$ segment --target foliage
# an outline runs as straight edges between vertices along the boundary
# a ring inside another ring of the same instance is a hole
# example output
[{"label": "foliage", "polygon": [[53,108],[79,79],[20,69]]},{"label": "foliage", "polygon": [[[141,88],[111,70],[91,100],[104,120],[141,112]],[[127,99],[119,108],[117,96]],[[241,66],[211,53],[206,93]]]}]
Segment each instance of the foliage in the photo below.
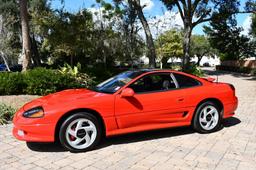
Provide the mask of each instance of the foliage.
[{"label": "foliage", "polygon": [[0,51],[4,53],[4,54],[9,57],[7,59],[9,64],[15,64],[14,60],[15,61],[17,62],[19,53],[21,52],[20,33],[20,32],[19,13],[18,8],[15,0],[10,0],[8,1],[4,0],[0,0]]},{"label": "foliage", "polygon": [[[51,0],[29,0],[28,5],[30,32],[33,66],[40,66],[42,61],[45,64],[50,64],[52,68],[59,68],[59,65],[64,65],[64,63],[68,63],[72,66],[77,64],[78,62],[82,65],[89,65],[97,63],[104,63],[104,67],[112,67],[116,61],[127,62],[125,61],[133,62],[143,55],[145,48],[144,40],[139,36],[138,32],[135,31],[132,36],[124,28],[129,20],[126,20],[131,17],[120,8],[102,0],[98,0],[94,10],[84,8],[77,12],[72,13],[64,10],[64,8],[56,9],[51,9]],[[3,35],[0,30],[0,48],[8,57],[10,65],[15,65],[18,61],[18,57],[21,52],[21,33],[20,26],[19,7],[17,1],[13,0],[10,1],[0,0],[0,23],[3,22]]]},{"label": "foliage", "polygon": [[8,121],[11,121],[14,115],[14,114],[16,111],[15,109],[11,107],[4,104],[0,103],[0,125],[8,123]]},{"label": "foliage", "polygon": [[210,42],[209,44],[208,38],[202,35],[192,35],[191,50],[191,56],[196,56],[198,59],[197,65],[199,66],[201,60],[203,56],[207,56],[211,57],[217,54],[217,51],[211,47]]},{"label": "foliage", "polygon": [[184,26],[184,31],[183,48],[184,52],[183,63],[183,69],[185,72],[188,68],[189,70],[190,56],[190,51],[191,35],[193,30],[196,26],[200,24],[211,20],[214,18],[220,18],[224,16],[239,12],[239,4],[240,6],[239,0],[193,0],[195,1],[187,0],[161,0],[166,6],[169,10],[171,10],[175,7],[177,7],[179,13],[182,19]]},{"label": "foliage", "polygon": [[69,88],[75,88],[81,86],[76,82],[74,78],[66,74],[62,74],[55,70],[49,70],[42,68],[38,68],[29,71],[25,73],[24,74],[23,76],[26,87],[23,91],[26,94],[32,94],[43,95],[51,93]]},{"label": "foliage", "polygon": [[251,33],[255,39],[256,37],[256,14],[254,14],[253,16],[252,14],[252,18],[251,29]]},{"label": "foliage", "polygon": [[120,33],[122,36],[122,40],[124,44],[124,45],[120,47],[123,47],[124,55],[119,55],[118,60],[124,63],[128,62],[132,63],[138,59],[138,56],[142,56],[144,52],[144,49],[145,45],[144,40],[140,37],[139,33],[138,35],[140,29],[139,22],[137,18],[137,13],[135,9],[133,7],[131,3],[120,3],[123,1],[118,2],[116,2],[120,0],[115,0],[116,4],[115,8],[118,12],[119,11],[121,10],[120,16],[121,14],[121,21],[118,26],[118,30],[121,30]]},{"label": "foliage", "polygon": [[60,67],[59,72],[63,74],[69,74],[73,76],[78,76],[76,75],[80,72],[78,71],[81,70],[81,65],[79,62],[76,67],[75,65],[73,68],[69,65],[70,64],[65,63],[64,66],[65,67]]},{"label": "foliage", "polygon": [[128,17],[130,21],[128,21],[132,24],[134,23],[137,18],[140,22],[144,31],[145,35],[147,48],[146,51],[146,55],[149,59],[149,67],[151,68],[155,68],[156,66],[156,51],[154,43],[152,34],[150,29],[149,24],[144,13],[143,8],[146,7],[142,5],[140,0],[114,0],[115,4],[119,7],[117,8],[122,9],[118,6],[121,4],[128,4],[122,7],[127,8],[123,11],[128,11]]},{"label": "foliage", "polygon": [[222,17],[222,19],[217,19],[210,22],[210,26],[206,27],[205,26],[205,31],[209,37],[209,40],[212,47],[216,48],[219,52],[222,60],[238,60],[244,58],[253,57],[255,56],[255,52],[256,46],[250,39],[244,35],[241,34],[242,28],[238,27],[236,22],[234,18],[232,17]]},{"label": "foliage", "polygon": [[195,75],[200,77],[204,76],[204,74],[203,70],[201,70],[198,66],[194,65],[193,64],[187,72],[186,70],[187,73]]},{"label": "foliage", "polygon": [[91,38],[91,30],[93,26],[92,23],[92,15],[87,11],[85,10],[78,13],[73,14],[66,12],[59,11],[59,13],[53,13],[51,17],[46,19],[45,23],[45,27],[51,30],[50,34],[46,35],[46,39],[43,43],[43,49],[45,52],[52,53],[54,57],[52,58],[53,62],[57,62],[60,64],[64,63],[68,61],[72,65],[77,61],[76,57],[81,56],[86,57],[86,54],[90,54],[91,47],[93,46],[90,40]]},{"label": "foliage", "polygon": [[66,73],[61,73],[57,70],[50,70],[43,68],[35,68],[37,69],[30,70],[24,73],[0,73],[0,94],[3,95],[14,95],[23,94],[40,95],[44,95],[58,91],[71,88],[81,88],[90,86],[93,82],[91,78],[85,74],[78,75],[74,77],[70,74]]},{"label": "foliage", "polygon": [[183,53],[182,42],[182,33],[178,30],[171,30],[167,31],[161,35],[160,35],[156,41],[157,51],[159,57],[158,59],[163,63],[163,67],[166,67],[167,65],[167,61],[171,58],[177,58],[182,57]]},{"label": "foliage", "polygon": [[256,76],[256,68],[255,68],[251,70],[251,74],[255,76]]},{"label": "foliage", "polygon": [[70,64],[65,63],[64,67],[60,67],[60,69],[58,70],[61,74],[65,75],[69,75],[75,78],[78,83],[83,85],[87,87],[91,86],[91,85],[95,84],[93,78],[94,80],[94,77],[90,78],[90,76],[85,73],[81,73],[81,65],[79,62],[76,67],[75,65],[73,68],[69,65]]},{"label": "foliage", "polygon": [[124,70],[112,67],[113,68],[109,68],[105,69],[103,64],[98,64],[91,68],[88,68],[82,69],[82,72],[84,72],[88,73],[89,77],[91,77],[94,81],[91,83],[94,85],[98,84],[103,81],[107,80],[109,78],[122,72],[123,71],[127,71],[125,70]]},{"label": "foliage", "polygon": [[25,89],[26,87],[26,83],[25,85],[24,79],[22,74],[17,72],[12,73],[6,72],[0,72],[0,94],[3,95],[9,95],[13,94],[14,95],[19,94],[23,94],[24,87]]},{"label": "foliage", "polygon": [[[49,67],[57,69],[66,63],[73,66],[79,63],[86,69],[99,64],[106,69],[118,63],[136,63],[141,56],[146,53],[150,57],[151,65],[153,65],[154,57],[154,44],[151,40],[150,34],[151,34],[148,22],[148,15],[144,15],[143,7],[138,0],[115,0],[111,1],[105,0],[96,0],[96,4],[89,9],[82,8],[78,11],[70,12],[65,10],[65,4],[63,0],[60,9],[53,9],[51,5],[52,0],[28,0],[28,6],[32,59],[33,67],[49,65]],[[208,1],[202,0],[196,0],[192,1],[184,0],[162,0],[168,9],[179,12],[184,23],[183,44],[183,55],[185,55],[186,62],[189,62],[189,55],[193,53],[193,42],[190,44],[191,33],[196,26],[201,23],[212,20],[214,18],[226,18],[242,9],[239,5],[240,0],[212,0]],[[19,55],[22,51],[21,42],[20,16],[19,9],[19,5],[17,0],[0,0],[0,25],[2,25],[0,29],[0,49],[8,58],[8,62],[11,66],[17,64]],[[245,12],[255,12],[255,1],[251,0],[247,0],[246,5]],[[173,51],[177,43],[171,44],[163,48]],[[139,31],[143,28],[146,34],[145,40],[140,36]],[[181,53],[179,44],[177,52]],[[190,53],[190,45],[192,45],[192,52]],[[169,57],[162,57],[166,60]],[[159,45],[158,47],[158,55],[159,53]]]}]

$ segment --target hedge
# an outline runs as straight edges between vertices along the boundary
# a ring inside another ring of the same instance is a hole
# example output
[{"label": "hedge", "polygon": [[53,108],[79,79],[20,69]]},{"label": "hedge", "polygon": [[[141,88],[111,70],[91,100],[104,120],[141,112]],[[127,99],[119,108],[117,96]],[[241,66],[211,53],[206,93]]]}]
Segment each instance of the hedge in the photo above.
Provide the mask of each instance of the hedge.
[{"label": "hedge", "polygon": [[40,95],[44,95],[52,93],[66,89],[75,88],[83,88],[89,86],[93,82],[91,78],[84,74],[81,74],[77,76],[72,75],[68,74],[61,74],[58,70],[54,70],[42,68],[37,68],[23,73],[15,72],[0,72],[0,95],[17,95],[21,94]]}]

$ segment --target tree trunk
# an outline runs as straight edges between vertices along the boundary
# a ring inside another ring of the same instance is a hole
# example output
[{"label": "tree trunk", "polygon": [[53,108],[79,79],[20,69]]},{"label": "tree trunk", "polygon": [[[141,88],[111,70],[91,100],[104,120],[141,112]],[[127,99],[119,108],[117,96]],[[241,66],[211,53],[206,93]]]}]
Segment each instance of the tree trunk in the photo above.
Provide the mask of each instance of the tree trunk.
[{"label": "tree trunk", "polygon": [[197,62],[197,66],[200,66],[200,63],[203,57],[204,56],[197,55],[198,61]]},{"label": "tree trunk", "polygon": [[192,30],[191,26],[187,25],[187,27],[184,23],[185,27],[184,25],[184,33],[183,48],[184,55],[183,58],[182,66],[182,70],[186,72],[187,71],[189,70],[190,64],[190,46],[191,36]]},{"label": "tree trunk", "polygon": [[167,63],[169,59],[170,58],[164,57],[163,57],[161,61],[162,62],[162,66],[163,68],[167,68],[168,67],[168,63]]},{"label": "tree trunk", "polygon": [[36,42],[34,34],[33,33],[31,40],[32,54],[32,59],[35,66],[40,66],[41,64],[40,58],[38,50],[37,42]]},{"label": "tree trunk", "polygon": [[28,16],[27,5],[27,0],[21,0],[19,1],[20,5],[20,12],[21,22],[22,32],[23,50],[23,58],[22,71],[26,71],[29,67],[31,60],[31,48],[29,32]]},{"label": "tree trunk", "polygon": [[156,57],[156,53],[153,38],[147,21],[143,13],[142,8],[140,5],[140,0],[136,0],[134,4],[135,7],[138,13],[138,16],[142,24],[146,37],[146,41],[148,50],[147,51],[147,55],[149,59],[149,68],[154,68],[156,67],[156,63],[155,59]]}]

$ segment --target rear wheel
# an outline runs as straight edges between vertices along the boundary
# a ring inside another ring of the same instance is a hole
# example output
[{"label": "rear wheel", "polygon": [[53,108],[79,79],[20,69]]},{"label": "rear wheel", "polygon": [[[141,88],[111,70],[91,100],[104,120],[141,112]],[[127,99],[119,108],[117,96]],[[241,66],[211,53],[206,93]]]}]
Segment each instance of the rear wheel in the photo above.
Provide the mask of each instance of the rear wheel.
[{"label": "rear wheel", "polygon": [[61,143],[64,147],[72,152],[74,152],[87,151],[92,149],[99,143],[101,136],[100,124],[95,116],[89,113],[83,113],[77,113],[67,118],[62,124],[59,133],[59,138]]},{"label": "rear wheel", "polygon": [[195,130],[200,133],[209,133],[217,131],[220,127],[221,121],[221,111],[219,107],[214,102],[208,101],[206,102],[205,102],[198,107],[195,113],[195,114],[192,125]]}]

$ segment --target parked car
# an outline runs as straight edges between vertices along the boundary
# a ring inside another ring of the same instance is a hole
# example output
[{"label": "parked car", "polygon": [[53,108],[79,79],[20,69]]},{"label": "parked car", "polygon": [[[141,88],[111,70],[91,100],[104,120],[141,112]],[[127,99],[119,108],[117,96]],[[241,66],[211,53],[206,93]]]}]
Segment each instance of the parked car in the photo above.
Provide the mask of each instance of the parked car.
[{"label": "parked car", "polygon": [[10,67],[10,70],[13,72],[21,72],[22,70],[22,65],[18,64],[16,65],[14,65]]},{"label": "parked car", "polygon": [[6,65],[4,64],[0,64],[0,71],[6,71],[7,69]]},{"label": "parked car", "polygon": [[13,130],[13,134],[17,139],[29,142],[50,142],[59,141],[67,149],[73,152],[92,150],[98,143],[102,137],[149,130],[191,125],[198,133],[210,133],[218,130],[223,119],[233,116],[238,104],[234,86],[230,84],[215,82],[213,78],[201,78],[181,72],[168,70],[152,70],[127,71],[111,78],[101,83],[92,89],[78,89],[66,90],[39,98],[24,105],[15,115],[13,121],[14,125]]},{"label": "parked car", "polygon": [[205,67],[211,67],[210,63],[206,62],[202,65]]}]

